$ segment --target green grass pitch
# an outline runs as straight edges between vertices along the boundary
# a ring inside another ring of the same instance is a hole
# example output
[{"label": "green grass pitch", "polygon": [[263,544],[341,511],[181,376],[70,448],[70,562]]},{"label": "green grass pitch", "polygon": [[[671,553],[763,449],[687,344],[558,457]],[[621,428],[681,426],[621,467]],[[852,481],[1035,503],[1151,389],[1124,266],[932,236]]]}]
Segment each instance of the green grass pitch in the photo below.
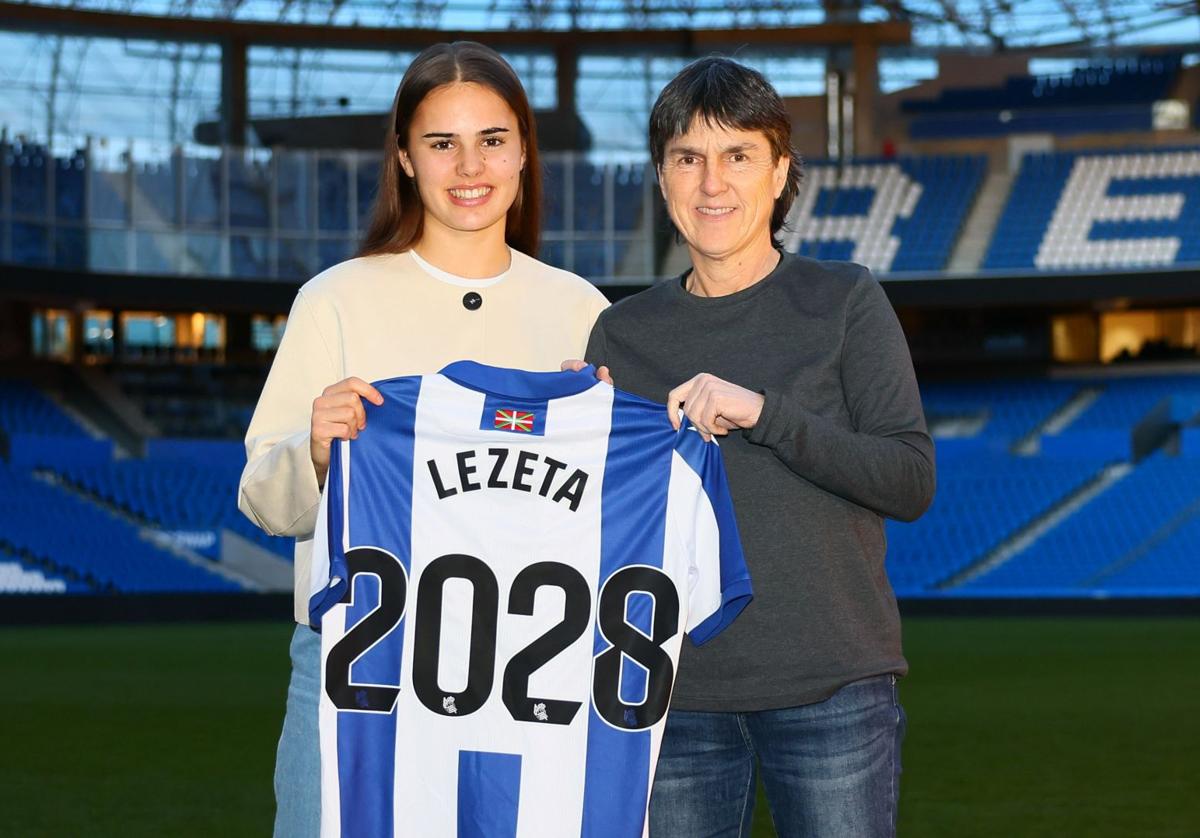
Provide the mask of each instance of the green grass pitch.
[{"label": "green grass pitch", "polygon": [[[1089,836],[1200,836],[1200,619],[915,619],[905,622],[906,651],[913,669],[900,692],[910,720],[904,755],[900,833],[904,836]],[[286,625],[240,624],[14,628],[0,629],[0,834],[26,838],[70,836],[267,836],[273,816],[271,777],[288,671]],[[756,814],[755,838],[774,835],[762,800]]]}]

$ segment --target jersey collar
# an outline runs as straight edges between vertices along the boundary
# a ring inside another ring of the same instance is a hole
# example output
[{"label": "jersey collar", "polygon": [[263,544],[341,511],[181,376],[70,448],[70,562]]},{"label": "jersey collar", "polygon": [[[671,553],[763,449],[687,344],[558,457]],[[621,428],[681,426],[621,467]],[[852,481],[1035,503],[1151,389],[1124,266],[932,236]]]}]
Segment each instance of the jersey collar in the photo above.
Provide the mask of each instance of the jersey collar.
[{"label": "jersey collar", "polygon": [[534,399],[554,399],[577,394],[586,391],[600,382],[595,376],[595,366],[589,365],[577,372],[534,372],[490,366],[467,360],[453,362],[440,370],[440,374],[469,389],[517,398]]}]

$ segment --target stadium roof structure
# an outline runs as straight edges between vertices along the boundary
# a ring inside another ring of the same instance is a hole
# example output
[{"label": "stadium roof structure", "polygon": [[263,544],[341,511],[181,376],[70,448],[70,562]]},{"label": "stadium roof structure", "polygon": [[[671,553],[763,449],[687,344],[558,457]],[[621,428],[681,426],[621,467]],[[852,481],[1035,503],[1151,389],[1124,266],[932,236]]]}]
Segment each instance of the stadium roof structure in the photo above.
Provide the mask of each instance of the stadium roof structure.
[{"label": "stadium roof structure", "polygon": [[[395,81],[419,48],[438,41],[472,37],[497,48],[513,63],[537,108],[582,117],[603,150],[624,153],[621,137],[639,135],[654,94],[689,59],[714,52],[734,55],[767,74],[785,97],[828,94],[831,75],[853,70],[855,107],[854,135],[871,136],[869,96],[901,89],[937,74],[936,57],[950,53],[1040,56],[1074,63],[1124,58],[1154,46],[1199,54],[1184,60],[1185,66],[1200,58],[1199,0],[36,0],[29,2],[0,1],[0,82],[12,93],[0,106],[0,135],[37,138],[126,136],[153,142],[179,143],[201,138],[201,125],[216,124],[221,143],[241,145],[253,120],[386,113]],[[587,148],[572,130],[565,133],[563,147]]]},{"label": "stadium roof structure", "polygon": [[48,2],[0,3],[0,18],[6,27],[37,8],[75,13],[95,12],[195,20],[277,23],[353,29],[357,27],[486,32],[557,31],[755,29],[837,23],[911,22],[914,47],[939,50],[962,48],[1014,51],[1078,48],[1091,49],[1158,43],[1184,44],[1200,42],[1200,4],[1193,0],[566,0],[184,0],[52,0]]}]

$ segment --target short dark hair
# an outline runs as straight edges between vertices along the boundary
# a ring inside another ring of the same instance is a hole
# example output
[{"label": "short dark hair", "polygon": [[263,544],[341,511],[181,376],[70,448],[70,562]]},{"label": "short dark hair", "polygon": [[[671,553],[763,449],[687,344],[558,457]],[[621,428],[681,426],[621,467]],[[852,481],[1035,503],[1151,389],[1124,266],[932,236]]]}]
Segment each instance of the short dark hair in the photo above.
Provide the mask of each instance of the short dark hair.
[{"label": "short dark hair", "polygon": [[398,149],[406,149],[411,121],[418,107],[430,93],[445,85],[459,82],[480,84],[497,94],[515,114],[525,153],[525,163],[516,199],[506,215],[505,239],[511,247],[536,258],[539,243],[542,182],[534,114],[517,74],[499,54],[487,46],[470,41],[433,44],[420,53],[409,66],[400,83],[395,96],[384,147],[378,190],[368,229],[357,255],[362,256],[406,251],[418,243],[423,232],[424,207],[415,183],[404,175],[399,164]]},{"label": "short dark hair", "polygon": [[649,137],[652,160],[657,171],[662,169],[667,144],[673,139],[686,133],[698,118],[710,125],[745,131],[761,131],[768,140],[775,161],[786,156],[790,161],[785,187],[775,204],[771,219],[771,233],[775,236],[782,228],[787,214],[798,193],[802,172],[802,159],[791,143],[791,123],[779,94],[761,73],[725,57],[713,56],[692,62],[670,81],[659,95],[651,111],[649,122]]}]

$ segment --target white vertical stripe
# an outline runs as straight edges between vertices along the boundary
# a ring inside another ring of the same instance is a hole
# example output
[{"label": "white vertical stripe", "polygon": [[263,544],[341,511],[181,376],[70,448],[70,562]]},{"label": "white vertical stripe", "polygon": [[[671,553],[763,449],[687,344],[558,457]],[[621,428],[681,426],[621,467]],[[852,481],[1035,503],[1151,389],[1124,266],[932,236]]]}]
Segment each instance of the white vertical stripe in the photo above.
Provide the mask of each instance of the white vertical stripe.
[{"label": "white vertical stripe", "polygon": [[337,719],[338,712],[324,689],[326,674],[326,657],[330,649],[345,633],[346,605],[338,604],[328,611],[322,622],[322,650],[318,690],[321,785],[321,838],[340,838],[340,777],[338,761],[337,734],[338,730]]},{"label": "white vertical stripe", "polygon": [[[308,595],[309,599],[326,589],[329,585],[330,563],[328,537],[328,513],[329,491],[324,491],[321,497],[314,531],[312,556],[309,568],[309,578]],[[307,615],[308,608],[306,604],[306,625],[310,619]]]},{"label": "white vertical stripe", "polygon": [[342,529],[342,543],[343,555],[350,550],[351,545],[350,534],[350,481],[351,459],[351,446],[348,440],[340,440],[342,466],[341,470],[342,482],[342,502],[343,506]]}]

